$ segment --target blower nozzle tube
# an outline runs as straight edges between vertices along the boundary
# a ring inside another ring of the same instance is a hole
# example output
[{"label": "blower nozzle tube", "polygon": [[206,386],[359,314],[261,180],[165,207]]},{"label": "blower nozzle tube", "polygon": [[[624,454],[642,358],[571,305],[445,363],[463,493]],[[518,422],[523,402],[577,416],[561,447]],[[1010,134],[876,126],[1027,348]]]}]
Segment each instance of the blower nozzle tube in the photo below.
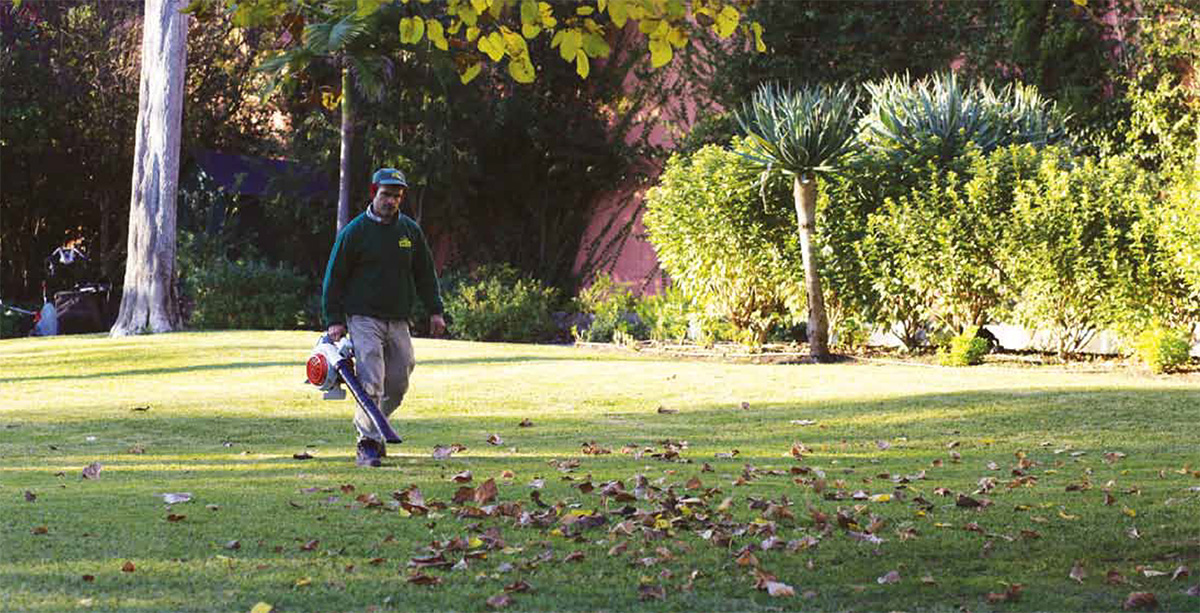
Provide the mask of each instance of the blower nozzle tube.
[{"label": "blower nozzle tube", "polygon": [[374,424],[387,443],[398,444],[402,442],[402,438],[393,430],[387,418],[380,410],[376,404],[364,390],[355,374],[352,360],[344,358],[338,361],[335,368],[342,381],[346,384],[355,399]]}]

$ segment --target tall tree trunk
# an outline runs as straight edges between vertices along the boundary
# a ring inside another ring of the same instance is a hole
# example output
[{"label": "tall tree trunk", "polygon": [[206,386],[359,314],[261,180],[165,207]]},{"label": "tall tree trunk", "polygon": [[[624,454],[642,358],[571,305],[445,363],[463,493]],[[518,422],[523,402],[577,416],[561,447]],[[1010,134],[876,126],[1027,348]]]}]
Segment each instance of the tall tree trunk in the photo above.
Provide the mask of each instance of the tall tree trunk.
[{"label": "tall tree trunk", "polygon": [[813,243],[816,229],[816,202],[817,198],[815,177],[797,175],[794,184],[794,197],[799,226],[800,243],[806,282],[808,305],[809,309],[807,331],[811,356],[816,361],[821,362],[829,360],[828,339],[828,321]]},{"label": "tall tree trunk", "polygon": [[353,167],[351,161],[351,153],[354,140],[354,121],[352,101],[353,83],[353,78],[348,66],[343,65],[342,72],[341,130],[339,194],[337,216],[337,228],[339,232],[351,220],[351,191]]},{"label": "tall tree trunk", "polygon": [[145,0],[139,100],[125,277],[120,312],[111,332],[113,336],[178,330],[182,326],[175,286],[176,212],[188,16],[180,12],[184,5],[183,0]]}]

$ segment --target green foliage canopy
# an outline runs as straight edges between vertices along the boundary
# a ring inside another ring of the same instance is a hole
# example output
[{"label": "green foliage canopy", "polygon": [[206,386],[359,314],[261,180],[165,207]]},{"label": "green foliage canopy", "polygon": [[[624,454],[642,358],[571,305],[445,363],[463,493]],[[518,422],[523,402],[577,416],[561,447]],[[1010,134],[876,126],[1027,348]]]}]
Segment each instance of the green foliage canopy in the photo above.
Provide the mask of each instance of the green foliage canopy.
[{"label": "green foliage canopy", "polygon": [[671,157],[657,187],[649,190],[644,221],[664,270],[706,316],[726,319],[744,333],[746,341],[762,343],[773,324],[803,318],[805,303],[803,277],[787,182],[768,181],[766,206],[760,196],[756,178],[759,172],[736,152],[710,144],[689,158]]}]

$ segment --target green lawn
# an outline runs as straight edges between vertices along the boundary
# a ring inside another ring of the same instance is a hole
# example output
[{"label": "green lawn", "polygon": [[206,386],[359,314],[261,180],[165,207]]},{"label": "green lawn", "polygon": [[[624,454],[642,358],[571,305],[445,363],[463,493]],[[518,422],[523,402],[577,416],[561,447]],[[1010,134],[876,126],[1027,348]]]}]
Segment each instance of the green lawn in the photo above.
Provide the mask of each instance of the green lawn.
[{"label": "green lawn", "polygon": [[[1200,548],[1200,378],[990,367],[955,369],[873,364],[759,365],[657,360],[573,348],[418,340],[414,386],[393,423],[407,438],[378,470],[353,465],[352,401],[325,401],[301,380],[313,332],[179,333],[121,340],[95,336],[0,341],[0,610],[249,610],[262,602],[280,611],[483,610],[509,587],[508,610],[998,610],[1120,610],[1132,592],[1151,592],[1161,610],[1200,611]],[[434,445],[466,446],[447,460],[432,458]],[[187,492],[193,500],[168,506],[160,494]],[[83,469],[98,461],[99,478],[82,479]],[[481,501],[453,502],[460,487]],[[494,501],[486,496],[490,478],[498,488]],[[470,483],[451,481],[470,470]]]}]

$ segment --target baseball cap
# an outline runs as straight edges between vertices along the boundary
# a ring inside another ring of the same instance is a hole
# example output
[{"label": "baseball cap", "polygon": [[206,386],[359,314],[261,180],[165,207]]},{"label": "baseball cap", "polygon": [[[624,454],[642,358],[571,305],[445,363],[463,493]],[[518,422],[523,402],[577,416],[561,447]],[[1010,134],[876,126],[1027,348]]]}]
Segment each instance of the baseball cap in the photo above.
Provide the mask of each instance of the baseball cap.
[{"label": "baseball cap", "polygon": [[399,170],[392,168],[381,168],[374,173],[372,179],[372,184],[377,185],[397,185],[405,187],[408,186],[405,175]]}]

